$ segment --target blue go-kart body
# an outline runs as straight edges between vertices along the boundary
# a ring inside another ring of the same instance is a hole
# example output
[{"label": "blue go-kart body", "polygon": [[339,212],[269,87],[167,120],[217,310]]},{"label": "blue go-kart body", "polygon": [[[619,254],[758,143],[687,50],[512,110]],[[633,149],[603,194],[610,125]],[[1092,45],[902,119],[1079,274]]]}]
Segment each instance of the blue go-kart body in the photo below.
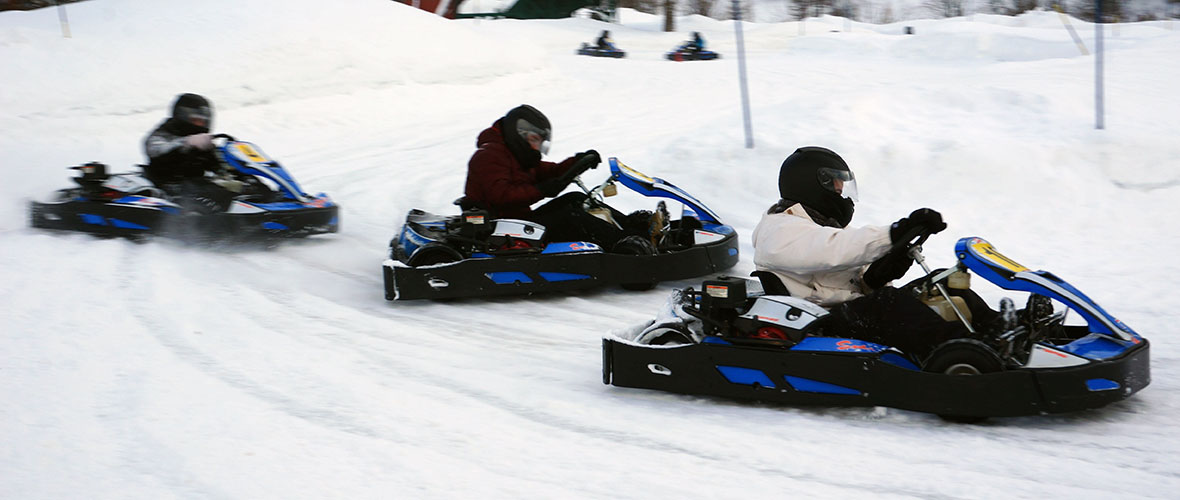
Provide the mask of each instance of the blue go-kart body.
[{"label": "blue go-kart body", "polygon": [[691,50],[687,44],[679,47],[665,54],[665,58],[669,60],[676,61],[712,60],[720,58],[720,54],[713,51],[701,49],[702,50]]},{"label": "blue go-kart body", "polygon": [[[982,238],[962,238],[955,247],[959,271],[971,271],[1003,289],[1028,292],[1050,298],[1054,306],[1038,316],[1023,310],[1026,320],[1004,333],[980,333],[978,338],[952,340],[935,349],[926,359],[917,359],[893,347],[855,339],[823,336],[820,319],[829,313],[822,308],[796,297],[765,294],[759,282],[737,277],[705,283],[701,292],[678,290],[669,301],[669,306],[655,321],[603,336],[603,382],[617,386],[797,404],[840,406],[885,406],[937,414],[952,419],[970,421],[984,418],[1067,412],[1101,407],[1127,398],[1150,384],[1149,342],[1077,289],[1049,272],[1032,271],[1000,254]],[[764,327],[787,333],[782,340],[757,337]],[[1065,319],[1070,312],[1076,313],[1086,324],[1067,325]]]},{"label": "blue go-kart body", "polygon": [[253,144],[222,135],[223,141],[215,147],[215,155],[222,168],[218,175],[207,174],[211,180],[236,193],[225,212],[205,213],[187,209],[178,200],[137,173],[107,174],[105,164],[91,163],[71,168],[82,172],[74,179],[78,187],[63,189],[52,194],[48,200],[31,202],[30,220],[32,227],[77,231],[109,236],[134,237],[153,235],[206,238],[296,237],[339,231],[339,206],[323,193],[311,195],[304,191],[288,171]]},{"label": "blue go-kart body", "polygon": [[415,209],[408,214],[401,230],[391,241],[390,256],[382,265],[387,300],[439,299],[544,293],[580,290],[614,284],[636,289],[650,288],[656,282],[702,276],[732,267],[738,260],[738,237],[733,228],[723,223],[714,212],[688,193],[662,179],[645,175],[610,157],[610,177],[600,185],[587,190],[588,198],[601,213],[603,192],[613,195],[614,185],[620,184],[641,195],[679,202],[683,205],[679,220],[671,220],[655,254],[637,255],[608,252],[596,243],[587,241],[550,241],[544,237],[545,228],[532,222],[512,219],[492,219],[479,210],[451,216],[438,215]]},{"label": "blue go-kart body", "polygon": [[606,48],[597,47],[597,46],[586,43],[582,43],[581,47],[575,52],[579,55],[584,55],[598,57],[621,58],[625,57],[625,52],[618,48],[612,44]]}]

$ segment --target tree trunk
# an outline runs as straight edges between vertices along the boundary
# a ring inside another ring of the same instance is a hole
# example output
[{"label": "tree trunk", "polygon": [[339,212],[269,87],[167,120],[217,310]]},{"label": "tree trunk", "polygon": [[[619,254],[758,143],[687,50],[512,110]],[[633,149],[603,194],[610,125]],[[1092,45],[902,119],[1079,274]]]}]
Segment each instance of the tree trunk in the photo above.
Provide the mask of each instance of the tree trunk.
[{"label": "tree trunk", "polygon": [[675,2],[672,0],[665,0],[664,5],[664,32],[671,32],[675,31],[673,14],[674,12]]}]

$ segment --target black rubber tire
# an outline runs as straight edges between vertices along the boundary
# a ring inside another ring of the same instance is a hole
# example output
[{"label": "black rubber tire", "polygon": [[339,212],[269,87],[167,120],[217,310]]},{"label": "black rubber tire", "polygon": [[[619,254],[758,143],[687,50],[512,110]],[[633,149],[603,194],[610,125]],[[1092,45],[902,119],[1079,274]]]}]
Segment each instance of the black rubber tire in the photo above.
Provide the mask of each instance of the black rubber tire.
[{"label": "black rubber tire", "polygon": [[[937,347],[928,358],[923,369],[924,371],[955,376],[966,376],[997,372],[1003,370],[1004,364],[1001,358],[995,351],[985,344],[979,341],[971,339],[955,339],[946,342]],[[984,421],[987,417],[941,414],[937,415],[944,420],[957,423],[976,423]]]},{"label": "black rubber tire", "polygon": [[455,250],[445,245],[438,243],[431,243],[415,251],[406,264],[412,267],[434,265],[455,262],[462,260],[462,255]]},{"label": "black rubber tire", "polygon": [[[655,255],[657,251],[650,241],[639,236],[627,236],[616,243],[612,250],[615,253],[626,255],[635,255],[639,256],[648,255]],[[645,291],[654,288],[656,284],[655,282],[632,282],[619,285],[626,290],[635,291]]]}]

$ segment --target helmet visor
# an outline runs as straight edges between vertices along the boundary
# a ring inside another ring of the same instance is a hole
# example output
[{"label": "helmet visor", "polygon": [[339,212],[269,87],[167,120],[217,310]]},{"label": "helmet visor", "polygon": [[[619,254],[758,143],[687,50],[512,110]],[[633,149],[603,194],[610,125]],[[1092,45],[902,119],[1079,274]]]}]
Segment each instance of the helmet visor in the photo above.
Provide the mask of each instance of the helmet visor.
[{"label": "helmet visor", "polygon": [[858,196],[855,178],[851,171],[825,167],[818,170],[817,174],[819,182],[822,187],[854,202],[858,202]]},{"label": "helmet visor", "polygon": [[210,108],[206,106],[194,107],[183,106],[177,108],[177,114],[179,119],[201,128],[209,129],[212,113]]},{"label": "helmet visor", "polygon": [[516,126],[517,133],[535,150],[539,151],[542,155],[547,154],[550,146],[551,132],[549,129],[536,126],[524,119],[518,119]]}]

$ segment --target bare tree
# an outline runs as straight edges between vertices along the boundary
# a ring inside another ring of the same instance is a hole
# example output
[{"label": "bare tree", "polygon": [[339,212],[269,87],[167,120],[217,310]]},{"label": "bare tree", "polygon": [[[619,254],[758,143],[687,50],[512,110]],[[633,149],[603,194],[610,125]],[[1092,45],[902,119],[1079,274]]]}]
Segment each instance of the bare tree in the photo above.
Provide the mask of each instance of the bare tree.
[{"label": "bare tree", "polygon": [[689,0],[685,7],[684,13],[689,15],[696,14],[708,16],[714,5],[714,0]]},{"label": "bare tree", "polygon": [[832,7],[834,0],[796,0],[791,7],[790,12],[796,19],[801,20],[807,17],[818,17],[825,14],[831,13]]},{"label": "bare tree", "polygon": [[954,17],[964,15],[963,6],[963,0],[925,0],[922,5],[924,9],[930,12],[934,15],[942,17]]}]

